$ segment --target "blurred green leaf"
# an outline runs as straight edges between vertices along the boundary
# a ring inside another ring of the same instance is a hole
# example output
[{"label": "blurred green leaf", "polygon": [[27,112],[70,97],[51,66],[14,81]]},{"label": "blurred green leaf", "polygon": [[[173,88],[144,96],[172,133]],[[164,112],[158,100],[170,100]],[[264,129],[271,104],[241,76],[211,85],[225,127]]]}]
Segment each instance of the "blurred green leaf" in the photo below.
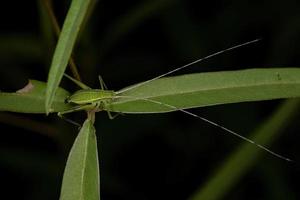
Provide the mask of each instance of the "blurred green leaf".
[{"label": "blurred green leaf", "polygon": [[[263,152],[262,150],[249,143],[243,143],[220,167],[212,177],[202,186],[188,199],[191,200],[214,200],[223,199],[226,194],[231,188],[235,186],[242,177],[258,160],[258,156]],[[293,100],[288,100],[278,107],[275,113],[264,123],[255,131],[253,133],[253,140],[260,144],[265,146],[275,140],[279,135],[288,125],[291,119],[297,115],[299,110],[300,102],[298,98]]]},{"label": "blurred green leaf", "polygon": [[[23,113],[45,113],[45,99],[46,83],[34,80],[29,80],[29,83],[23,88],[14,93],[0,92],[0,111],[20,112]],[[71,106],[65,103],[65,99],[70,95],[69,92],[59,87],[54,97],[53,104],[53,109],[49,112],[57,112],[69,109]]]},{"label": "blurred green leaf", "polygon": [[45,105],[47,114],[50,111],[54,97],[54,95],[58,87],[61,80],[69,59],[81,26],[84,18],[88,10],[89,5],[92,0],[73,0],[64,22],[62,30],[56,47],[48,76]]},{"label": "blurred green leaf", "polygon": [[[16,61],[20,62],[29,61],[36,60],[34,61],[41,60],[42,60],[43,56],[43,49],[41,43],[37,37],[33,35],[28,34],[24,35],[20,34],[4,34],[6,35],[1,34],[0,37],[0,60],[1,62],[6,61]],[[15,59],[18,58],[17,60]]]},{"label": "blurred green leaf", "polygon": [[[235,71],[213,72],[190,74],[172,77],[163,78],[136,86],[130,86],[117,92],[117,96],[109,107],[105,109],[116,112],[129,113],[150,113],[169,112],[178,109],[183,109],[208,106],[222,104],[242,102],[267,100],[285,98],[300,97],[300,68],[270,68],[268,69],[252,69]],[[165,103],[172,106],[164,105]],[[155,101],[160,103],[150,102]]]},{"label": "blurred green leaf", "polygon": [[100,200],[100,191],[99,170],[98,157],[96,136],[95,133],[95,129],[91,120],[87,119],[84,123],[71,149],[65,169],[61,191],[60,200]]}]

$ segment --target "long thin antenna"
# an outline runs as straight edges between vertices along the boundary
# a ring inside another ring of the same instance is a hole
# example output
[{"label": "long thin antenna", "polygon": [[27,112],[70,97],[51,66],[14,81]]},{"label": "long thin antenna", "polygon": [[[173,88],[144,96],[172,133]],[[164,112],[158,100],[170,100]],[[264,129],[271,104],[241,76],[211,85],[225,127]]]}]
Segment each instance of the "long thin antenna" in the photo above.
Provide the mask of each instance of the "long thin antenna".
[{"label": "long thin antenna", "polygon": [[115,93],[119,94],[141,86],[148,83],[163,77],[178,71],[188,67],[195,64],[203,61],[213,57],[224,53],[241,47],[244,46],[254,43],[258,42],[261,39],[257,39],[244,43],[228,48],[214,53],[196,60],[192,62],[175,69],[172,70],[168,72],[153,78],[146,81],[140,83],[127,88],[125,88]]},{"label": "long thin antenna", "polygon": [[146,101],[150,102],[167,107],[171,108],[177,111],[180,111],[184,113],[199,119],[208,123],[225,131],[226,132],[231,134],[245,141],[250,143],[263,150],[269,153],[274,156],[289,162],[293,162],[294,161],[290,159],[272,151],[266,147],[248,138],[241,135],[236,132],[225,127],[206,118],[200,116],[186,110],[178,108],[175,106],[164,103],[150,99],[139,98],[128,96],[115,96],[115,98],[129,98],[133,99]]}]

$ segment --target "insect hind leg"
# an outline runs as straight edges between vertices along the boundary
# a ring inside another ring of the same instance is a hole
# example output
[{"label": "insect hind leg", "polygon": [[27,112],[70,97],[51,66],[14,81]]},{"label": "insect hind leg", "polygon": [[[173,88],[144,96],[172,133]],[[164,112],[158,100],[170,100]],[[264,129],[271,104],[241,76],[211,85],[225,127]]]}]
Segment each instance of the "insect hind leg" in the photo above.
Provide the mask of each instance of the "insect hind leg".
[{"label": "insect hind leg", "polygon": [[102,108],[101,109],[106,111],[109,118],[110,120],[111,118],[111,120],[116,118],[117,116],[125,114],[120,112],[119,112],[115,114],[112,115],[111,111],[108,109],[110,106],[112,102],[112,98],[111,100],[108,100],[104,102],[101,102],[101,105],[98,106]]},{"label": "insect hind leg", "polygon": [[113,115],[112,115],[110,111],[107,110],[106,112],[107,112],[109,119],[112,119],[110,120],[114,119],[120,115],[124,114],[122,113],[117,113]]}]

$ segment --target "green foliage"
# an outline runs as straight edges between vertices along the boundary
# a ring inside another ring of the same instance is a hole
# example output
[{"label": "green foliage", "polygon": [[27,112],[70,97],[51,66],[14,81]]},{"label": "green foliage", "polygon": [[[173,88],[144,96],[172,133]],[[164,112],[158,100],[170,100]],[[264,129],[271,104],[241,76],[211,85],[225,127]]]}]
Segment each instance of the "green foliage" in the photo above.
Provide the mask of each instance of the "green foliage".
[{"label": "green foliage", "polygon": [[95,129],[91,120],[90,119],[86,119],[76,139],[75,140],[69,155],[65,169],[62,185],[60,200],[99,200],[100,198],[99,168],[98,159],[97,142],[96,140]]},{"label": "green foliage", "polygon": [[64,23],[53,57],[48,77],[46,95],[46,112],[49,113],[52,108],[52,104],[54,99],[55,93],[58,87],[63,75],[70,57],[77,37],[83,21],[88,11],[89,5],[92,0],[73,0],[65,20]]},{"label": "green foliage", "polygon": [[[199,107],[204,107],[223,104],[242,102],[257,101],[284,98],[293,98],[300,97],[300,69],[296,68],[271,68],[267,69],[252,69],[237,71],[217,72],[199,73],[163,78],[144,84],[142,82],[125,88],[116,92],[118,97],[114,98],[110,105],[105,109],[112,112],[133,113],[157,113],[175,111],[176,109],[185,109]],[[38,81],[31,80],[25,88],[15,93],[0,93],[0,110],[5,111],[32,113],[45,113],[44,107],[46,83]],[[65,104],[65,99],[71,94],[62,88],[58,88],[54,101],[52,112],[61,112],[72,108],[71,104]],[[151,100],[162,103],[162,104],[157,104]],[[169,107],[163,104],[171,105],[175,107]],[[124,92],[121,91],[133,87]],[[25,91],[28,86],[29,91]],[[134,86],[142,84],[137,87]]]},{"label": "green foliage", "polygon": [[192,74],[188,74],[174,77],[162,78],[128,90],[124,92],[121,90],[117,92],[119,96],[126,96],[123,98],[117,98],[108,109],[112,111],[126,113],[152,113],[167,112],[177,110],[174,108],[143,100],[148,99],[174,106],[179,109],[183,109],[208,106],[231,103],[267,100],[282,98],[300,97],[300,68],[270,68],[268,69],[252,69],[237,71],[215,72]]},{"label": "green foliage", "polygon": [[[25,113],[45,113],[45,97],[46,83],[44,82],[33,80],[29,80],[29,83],[23,88],[19,90],[15,93],[0,92],[0,111],[5,111]],[[71,94],[62,88],[58,88],[54,97],[52,109],[51,108],[50,112],[58,112],[64,110],[70,109],[71,105],[65,104],[65,99]]]},{"label": "green foliage", "polygon": [[[162,78],[145,84],[141,83],[116,91],[116,96],[104,110],[125,113],[159,113],[175,111],[181,109],[204,107],[225,104],[300,97],[300,68],[267,68],[187,74]],[[65,99],[72,94],[59,86],[76,42],[84,25],[90,14],[95,1],[91,0],[72,0],[70,8],[63,23],[63,27],[56,46],[48,76],[47,83],[33,80],[24,88],[14,93],[0,92],[0,111],[5,111],[23,113],[55,113],[74,109],[73,104],[66,104]],[[171,44],[172,48],[178,45],[180,52],[196,52],[197,57],[205,44],[205,35],[219,34],[214,27],[211,32],[206,32],[211,22],[207,23],[202,30],[195,27],[187,12],[182,12],[186,1],[156,0],[146,0],[131,9],[115,19],[112,24],[105,28],[99,47],[92,42],[91,47],[96,53],[86,52],[83,44],[82,52],[88,56],[82,59],[86,61],[82,68],[82,73],[91,74],[96,80],[96,65],[92,70],[92,63],[97,63],[97,67],[105,66],[104,57],[110,53],[117,57],[119,52],[110,52],[114,45],[144,21],[163,14],[168,15],[161,21],[164,26],[171,27],[167,39],[176,41],[181,38],[181,44]],[[88,116],[78,134],[70,151],[63,177],[60,200],[95,200],[100,199],[100,187],[98,153],[94,124],[94,111],[87,110]],[[227,194],[256,163],[262,151],[253,145],[245,143],[230,155],[223,165],[219,166],[209,180],[198,188],[190,198],[192,200],[224,199]],[[260,144],[269,146],[276,139],[296,114],[299,107],[299,99],[285,101],[261,126],[252,133],[254,140]],[[1,36],[0,54],[6,56],[4,60],[15,59],[20,54],[27,60],[42,60],[44,47],[35,35],[21,38],[17,36]],[[175,129],[166,131],[172,132],[172,139],[165,144],[174,145],[176,151],[188,152],[192,148],[193,153],[185,157],[184,161],[175,162],[190,178],[189,172],[191,168],[184,168],[186,160],[193,159],[194,153],[198,156],[201,152],[188,143],[178,144],[189,137],[185,135],[176,142],[176,133]],[[118,68],[110,68],[113,75],[128,81],[131,74],[137,79],[139,66],[131,69],[132,65],[124,66],[121,59],[122,67]],[[120,126],[117,137],[110,132],[106,134],[114,140],[121,143],[124,138],[129,139],[139,121],[135,120],[133,125],[128,125],[131,130],[127,131]],[[51,39],[52,34],[48,16],[43,16],[42,25],[46,39]],[[221,15],[221,23],[216,23],[226,30],[232,30],[236,24],[224,23]],[[139,188],[131,189],[138,195],[144,193],[136,190],[148,187],[152,191],[156,185],[146,186],[142,183]],[[205,148],[206,143],[201,141],[199,134],[199,140],[192,139],[196,146]],[[110,189],[129,184],[115,181],[120,184],[113,183]],[[154,32],[149,31],[143,41],[152,38]],[[182,37],[181,32],[188,32],[195,38],[187,37]],[[11,155],[6,156],[0,156],[1,161],[6,157],[8,162],[12,162]],[[176,196],[178,192],[173,189],[168,195]],[[177,11],[168,12],[171,5],[176,7]],[[18,73],[12,73],[14,80],[19,80]],[[157,147],[151,143],[151,155]],[[147,120],[145,132],[150,131]],[[123,74],[122,70],[128,72],[129,78]],[[114,7],[109,14],[118,12]],[[174,58],[176,52],[172,52],[170,57]],[[169,130],[175,123],[165,127]],[[240,19],[230,14],[229,18]],[[176,178],[181,175],[175,170]],[[106,126],[104,119],[100,125]],[[193,170],[195,162],[190,162]],[[143,175],[152,174],[148,170]],[[265,9],[262,16],[274,16],[265,14]],[[22,66],[19,71],[28,69]],[[148,183],[148,179],[141,177],[144,181]],[[288,53],[280,49],[280,53]],[[182,16],[184,23],[179,21]],[[291,36],[290,41],[296,41]],[[111,177],[107,182],[113,182]],[[142,196],[136,199],[146,199]],[[152,162],[146,155],[147,161]],[[105,22],[110,19],[103,18]],[[64,131],[59,132],[65,136]],[[243,27],[241,32],[246,32]],[[97,48],[102,48],[100,53]],[[253,12],[251,9],[251,21]],[[233,34],[234,38],[240,38]],[[197,43],[201,40],[201,46]],[[154,67],[151,71],[157,71]],[[207,165],[204,161],[201,165]],[[45,12],[40,11],[42,16]],[[188,185],[183,178],[184,184]],[[115,128],[110,126],[109,130]],[[63,146],[68,142],[64,141]],[[227,38],[226,33],[223,38]],[[215,35],[210,35],[210,39]],[[39,127],[34,130],[42,129]],[[199,161],[198,157],[194,160]],[[179,6],[175,6],[179,2]]]}]

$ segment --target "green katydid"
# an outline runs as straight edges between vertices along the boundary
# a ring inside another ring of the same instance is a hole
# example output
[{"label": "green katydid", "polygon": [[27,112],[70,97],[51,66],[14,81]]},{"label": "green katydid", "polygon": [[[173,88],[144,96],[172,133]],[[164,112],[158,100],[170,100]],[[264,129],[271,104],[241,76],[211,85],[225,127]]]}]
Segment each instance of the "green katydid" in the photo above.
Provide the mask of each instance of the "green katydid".
[{"label": "green katydid", "polygon": [[80,82],[65,74],[66,77],[83,89],[77,91],[66,99],[66,103],[71,103],[77,105],[69,110],[58,113],[58,116],[62,117],[62,115],[69,113],[83,110],[96,112],[106,110],[110,119],[114,118],[110,112],[107,108],[110,106],[111,102],[118,98],[126,98],[145,101],[149,102],[170,108],[174,110],[180,111],[189,115],[197,118],[204,121],[225,131],[226,132],[231,134],[258,147],[279,158],[288,161],[292,161],[292,160],[274,152],[267,148],[227,128],[212,121],[183,109],[178,108],[175,106],[157,101],[151,99],[121,95],[126,91],[128,91],[141,86],[158,79],[166,76],[175,72],[183,69],[207,59],[231,50],[253,43],[259,40],[255,40],[237,45],[209,55],[205,57],[199,59],[180,67],[158,76],[148,80],[124,89],[119,91],[108,90],[100,75],[99,78],[101,89],[92,89],[86,85]]}]

